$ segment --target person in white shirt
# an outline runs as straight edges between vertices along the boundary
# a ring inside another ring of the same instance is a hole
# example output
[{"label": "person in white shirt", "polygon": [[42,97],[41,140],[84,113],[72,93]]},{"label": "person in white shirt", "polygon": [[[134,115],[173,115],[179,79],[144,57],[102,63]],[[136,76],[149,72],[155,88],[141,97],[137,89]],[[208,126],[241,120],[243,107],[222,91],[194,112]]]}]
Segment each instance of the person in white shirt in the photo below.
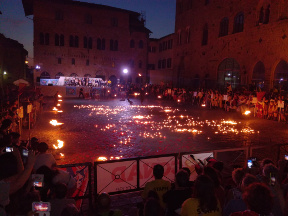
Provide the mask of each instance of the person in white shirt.
[{"label": "person in white shirt", "polygon": [[36,158],[35,164],[34,165],[34,169],[35,171],[42,166],[46,166],[50,168],[52,168],[56,166],[56,161],[53,155],[52,154],[47,152],[48,148],[48,146],[45,142],[41,142],[37,147],[37,149],[39,153]]}]

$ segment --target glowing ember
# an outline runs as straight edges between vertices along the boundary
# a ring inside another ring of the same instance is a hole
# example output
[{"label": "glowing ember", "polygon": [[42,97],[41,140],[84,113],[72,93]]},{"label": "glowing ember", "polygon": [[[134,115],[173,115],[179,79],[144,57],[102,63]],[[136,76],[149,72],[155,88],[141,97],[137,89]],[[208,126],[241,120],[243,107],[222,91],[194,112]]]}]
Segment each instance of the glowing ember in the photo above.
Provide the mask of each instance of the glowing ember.
[{"label": "glowing ember", "polygon": [[58,99],[58,102],[62,102],[62,99]]},{"label": "glowing ember", "polygon": [[57,106],[61,106],[61,104],[57,104]]},{"label": "glowing ember", "polygon": [[206,104],[203,104],[200,106],[205,107],[206,107]]},{"label": "glowing ember", "polygon": [[62,153],[60,153],[61,158],[62,157],[64,157],[66,156]]},{"label": "glowing ember", "polygon": [[52,121],[48,122],[54,126],[64,125],[63,124],[65,123],[60,123],[56,121],[58,120],[50,120]]},{"label": "glowing ember", "polygon": [[107,157],[101,156],[99,157],[98,157],[97,161],[107,161],[108,160]]},{"label": "glowing ember", "polygon": [[64,142],[60,140],[57,140],[58,143],[56,147],[56,145],[53,145],[54,149],[60,149],[64,146]]},{"label": "glowing ember", "polygon": [[160,99],[163,97],[160,95],[159,94],[157,98]]}]

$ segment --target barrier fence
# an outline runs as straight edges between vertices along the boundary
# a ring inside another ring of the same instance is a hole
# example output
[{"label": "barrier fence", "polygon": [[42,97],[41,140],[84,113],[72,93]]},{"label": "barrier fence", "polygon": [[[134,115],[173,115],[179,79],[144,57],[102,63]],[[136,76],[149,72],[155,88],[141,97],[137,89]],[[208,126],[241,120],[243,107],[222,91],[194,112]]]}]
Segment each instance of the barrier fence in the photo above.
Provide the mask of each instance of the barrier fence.
[{"label": "barrier fence", "polygon": [[[163,179],[173,182],[178,169],[183,167],[187,167],[190,169],[191,173],[190,179],[194,181],[197,176],[195,169],[195,163],[205,163],[205,159],[211,157],[215,158],[217,160],[224,162],[225,166],[223,172],[224,180],[226,175],[231,177],[232,165],[237,164],[244,167],[249,157],[255,157],[260,161],[267,157],[272,159],[275,163],[282,158],[284,161],[284,156],[288,154],[288,144],[283,144],[268,146],[247,146],[239,148],[232,148],[200,152],[187,152],[176,154],[169,154],[145,157],[116,160],[94,162],[94,195],[104,192],[106,192],[112,195],[117,194],[140,191],[143,189],[146,183],[153,180],[153,165],[160,164],[164,166],[164,175]],[[89,199],[89,207],[92,207],[92,163],[80,163],[78,164],[71,164],[58,166],[58,167],[67,170],[77,182],[77,189],[73,196],[73,197],[77,202],[77,206],[81,208],[83,199]]]}]

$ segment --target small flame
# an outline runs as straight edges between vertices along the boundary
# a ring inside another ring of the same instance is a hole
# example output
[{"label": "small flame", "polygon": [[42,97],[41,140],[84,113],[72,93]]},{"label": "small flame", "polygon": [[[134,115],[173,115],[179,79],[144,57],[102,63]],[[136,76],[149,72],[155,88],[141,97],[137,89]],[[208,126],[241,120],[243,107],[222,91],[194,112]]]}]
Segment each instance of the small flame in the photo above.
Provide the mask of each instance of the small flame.
[{"label": "small flame", "polygon": [[57,111],[59,110],[55,107],[54,106],[53,111]]},{"label": "small flame", "polygon": [[62,157],[64,157],[66,156],[62,153],[60,153],[61,158]]},{"label": "small flame", "polygon": [[58,104],[56,105],[60,107],[62,105]]},{"label": "small flame", "polygon": [[63,124],[65,123],[60,123],[56,121],[58,120],[50,120],[52,121],[48,122],[54,126],[64,125]]},{"label": "small flame", "polygon": [[206,104],[203,104],[200,106],[205,107],[206,107]]},{"label": "small flame", "polygon": [[248,110],[243,113],[246,115],[247,115],[251,114],[251,111]]},{"label": "small flame", "polygon": [[62,99],[58,99],[58,102],[62,102]]},{"label": "small flame", "polygon": [[107,157],[101,156],[99,157],[98,157],[97,161],[107,161],[108,160]]},{"label": "small flame", "polygon": [[[60,140],[57,140],[58,143],[57,146],[55,145],[52,146],[56,149],[60,149],[64,146],[64,142]],[[60,154],[61,154],[61,153],[60,152]]]},{"label": "small flame", "polygon": [[60,95],[57,96],[60,98],[62,98],[62,96]]},{"label": "small flame", "polygon": [[56,111],[59,113],[60,113],[64,112],[61,110]]}]

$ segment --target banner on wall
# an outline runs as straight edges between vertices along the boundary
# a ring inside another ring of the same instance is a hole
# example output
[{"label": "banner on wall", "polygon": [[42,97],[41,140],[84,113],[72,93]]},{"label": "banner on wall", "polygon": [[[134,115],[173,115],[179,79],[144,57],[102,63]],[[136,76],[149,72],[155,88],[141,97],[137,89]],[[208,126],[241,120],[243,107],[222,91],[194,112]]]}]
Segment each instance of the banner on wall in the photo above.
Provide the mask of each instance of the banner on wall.
[{"label": "banner on wall", "polygon": [[76,87],[68,87],[67,85],[66,90],[66,96],[76,96]]},{"label": "banner on wall", "polygon": [[[89,166],[87,165],[83,166],[77,166],[71,167],[59,168],[67,172],[74,178],[76,182],[77,188],[73,195],[72,196],[73,198],[77,197],[81,197],[85,196],[88,187],[89,179]],[[80,209],[83,199],[77,199],[76,202],[76,206]]]},{"label": "banner on wall", "polygon": [[104,84],[106,84],[106,83],[102,78],[98,78],[82,77],[66,77],[62,76],[59,78],[58,85],[59,86],[87,86],[100,87]]},{"label": "banner on wall", "polygon": [[106,163],[96,164],[97,174],[97,193],[106,192],[106,193],[137,189],[137,171],[139,170],[139,188],[143,188],[147,182],[154,180],[153,173],[153,169],[154,165],[159,164],[164,165],[164,175],[163,180],[174,181],[175,177],[175,156],[167,156],[169,157],[152,158],[139,160],[139,169],[137,167],[137,160],[122,161],[110,163]]},{"label": "banner on wall", "polygon": [[48,86],[49,84],[54,85],[52,86],[58,85],[58,79],[40,79],[40,85],[44,86]]}]

